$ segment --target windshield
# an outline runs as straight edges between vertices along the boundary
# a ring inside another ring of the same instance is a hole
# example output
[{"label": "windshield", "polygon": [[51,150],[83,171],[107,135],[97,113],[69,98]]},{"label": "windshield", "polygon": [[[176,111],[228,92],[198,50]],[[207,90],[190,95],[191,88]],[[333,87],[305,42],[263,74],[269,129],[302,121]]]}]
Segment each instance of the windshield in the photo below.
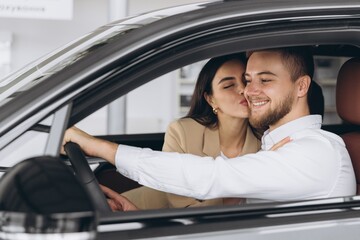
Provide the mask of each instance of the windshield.
[{"label": "windshield", "polygon": [[38,84],[43,81],[49,76],[54,74],[67,66],[72,64],[96,49],[98,47],[110,41],[114,38],[124,34],[139,26],[133,25],[118,25],[114,26],[104,26],[74,41],[69,43],[61,48],[39,59],[20,70],[0,80],[0,106],[3,105],[21,92],[25,91],[33,86]]}]

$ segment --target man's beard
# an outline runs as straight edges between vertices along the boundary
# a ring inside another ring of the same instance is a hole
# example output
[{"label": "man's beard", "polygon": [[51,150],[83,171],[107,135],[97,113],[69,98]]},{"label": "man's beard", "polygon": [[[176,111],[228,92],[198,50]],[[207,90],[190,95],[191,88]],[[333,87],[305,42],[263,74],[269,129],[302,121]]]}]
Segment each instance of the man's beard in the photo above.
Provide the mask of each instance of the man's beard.
[{"label": "man's beard", "polygon": [[275,110],[270,110],[261,116],[259,116],[256,118],[252,115],[252,111],[250,111],[249,120],[250,123],[254,128],[259,129],[268,129],[269,127],[270,126],[275,124],[276,123],[291,111],[293,102],[292,94],[289,94],[288,96],[284,98],[276,108]]}]

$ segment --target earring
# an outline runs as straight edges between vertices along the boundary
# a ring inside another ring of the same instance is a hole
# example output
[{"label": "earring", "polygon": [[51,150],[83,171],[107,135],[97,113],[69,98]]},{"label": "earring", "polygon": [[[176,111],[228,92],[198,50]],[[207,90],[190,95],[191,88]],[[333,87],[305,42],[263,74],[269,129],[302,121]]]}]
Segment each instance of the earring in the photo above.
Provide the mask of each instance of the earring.
[{"label": "earring", "polygon": [[217,115],[217,111],[218,112],[217,108],[213,107],[212,109],[214,114]]}]

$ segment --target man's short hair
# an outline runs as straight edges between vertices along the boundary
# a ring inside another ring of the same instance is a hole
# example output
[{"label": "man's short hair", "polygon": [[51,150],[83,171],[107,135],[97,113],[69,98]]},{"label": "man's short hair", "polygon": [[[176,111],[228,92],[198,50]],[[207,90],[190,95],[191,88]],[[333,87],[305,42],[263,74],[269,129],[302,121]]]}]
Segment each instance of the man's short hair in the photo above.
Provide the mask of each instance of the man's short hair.
[{"label": "man's short hair", "polygon": [[311,47],[303,46],[298,47],[292,47],[276,48],[260,50],[255,50],[247,52],[247,57],[250,57],[252,53],[256,52],[265,51],[272,51],[280,53],[284,66],[288,68],[290,74],[293,81],[297,80],[300,76],[308,75],[312,80],[314,73],[314,63],[312,51]]}]

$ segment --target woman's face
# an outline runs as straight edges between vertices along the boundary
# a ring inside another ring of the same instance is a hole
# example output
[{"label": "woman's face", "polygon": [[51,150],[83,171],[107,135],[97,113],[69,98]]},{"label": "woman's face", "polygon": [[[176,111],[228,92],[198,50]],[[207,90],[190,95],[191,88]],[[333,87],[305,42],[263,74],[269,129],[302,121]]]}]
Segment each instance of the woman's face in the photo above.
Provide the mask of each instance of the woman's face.
[{"label": "woman's face", "polygon": [[218,117],[225,116],[237,118],[247,118],[249,114],[249,109],[247,101],[244,96],[244,90],[243,75],[245,70],[245,66],[241,61],[235,60],[231,60],[226,62],[219,68],[214,77],[212,84],[213,93],[211,96],[207,96],[206,98],[208,102],[212,107],[217,109],[217,113]]}]

